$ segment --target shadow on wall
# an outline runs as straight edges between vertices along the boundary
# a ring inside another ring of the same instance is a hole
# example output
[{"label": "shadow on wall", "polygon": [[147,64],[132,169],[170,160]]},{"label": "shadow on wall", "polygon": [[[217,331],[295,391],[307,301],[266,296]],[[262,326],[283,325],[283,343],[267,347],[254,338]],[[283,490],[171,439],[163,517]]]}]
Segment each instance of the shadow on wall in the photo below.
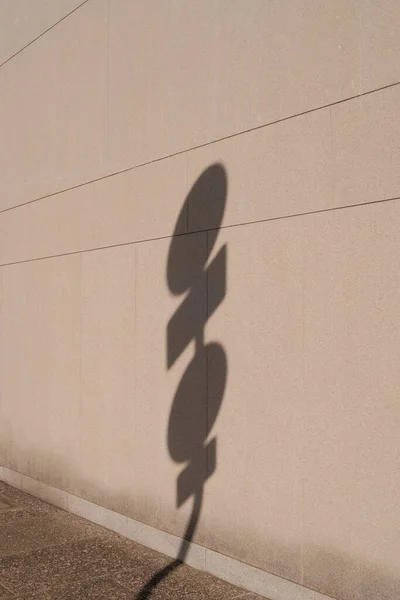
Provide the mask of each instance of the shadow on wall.
[{"label": "shadow on wall", "polygon": [[[184,466],[177,479],[177,509],[191,498],[192,510],[177,558],[151,578],[136,596],[136,600],[149,598],[154,588],[185,560],[199,522],[206,480],[215,472],[217,463],[217,447],[216,438],[208,439],[218,414],[223,397],[227,375],[227,361],[223,347],[217,342],[205,343],[205,326],[209,317],[220,305],[224,299],[226,291],[226,245],[222,246],[209,265],[209,258],[216,243],[225,208],[227,189],[227,175],[222,165],[214,164],[205,170],[192,187],[179,214],[169,251],[167,267],[167,280],[169,289],[174,295],[183,296],[183,300],[167,324],[167,369],[171,368],[190,344],[194,344],[194,354],[183,375],[173,400],[168,425],[168,448],[171,459]],[[184,238],[178,232],[186,229],[191,220],[195,223],[206,223],[210,229],[204,234],[199,235],[199,243],[189,248],[183,244]]]}]

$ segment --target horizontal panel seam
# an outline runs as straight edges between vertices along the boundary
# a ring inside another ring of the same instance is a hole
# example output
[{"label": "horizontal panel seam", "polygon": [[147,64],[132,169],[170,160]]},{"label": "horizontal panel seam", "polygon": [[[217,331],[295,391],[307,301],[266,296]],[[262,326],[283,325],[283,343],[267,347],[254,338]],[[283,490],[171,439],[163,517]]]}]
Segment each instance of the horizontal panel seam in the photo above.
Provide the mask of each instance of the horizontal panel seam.
[{"label": "horizontal panel seam", "polygon": [[66,15],[60,19],[27,44],[21,48],[2,63],[0,64],[0,68],[7,64],[7,63],[20,54],[37,41],[54,28],[74,13],[89,1],[85,0],[83,2],[71,11]]},{"label": "horizontal panel seam", "polygon": [[162,240],[171,239],[174,237],[179,237],[198,234],[216,230],[222,230],[249,226],[257,224],[296,218],[358,208],[392,202],[399,201],[400,197],[394,197],[385,199],[327,208],[304,212],[273,217],[240,223],[230,224],[216,228],[201,229],[189,232],[180,233],[175,235],[168,235],[130,241],[121,243],[89,248],[52,255],[43,256],[0,264],[0,267],[10,266],[51,259],[97,251],[121,247],[152,242]]}]

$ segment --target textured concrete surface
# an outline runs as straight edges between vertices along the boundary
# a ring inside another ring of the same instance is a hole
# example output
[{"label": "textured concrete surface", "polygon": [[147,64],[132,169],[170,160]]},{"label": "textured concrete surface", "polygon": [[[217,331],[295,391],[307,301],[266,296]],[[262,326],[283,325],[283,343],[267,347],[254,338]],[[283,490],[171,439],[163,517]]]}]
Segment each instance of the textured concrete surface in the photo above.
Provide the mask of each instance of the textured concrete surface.
[{"label": "textured concrete surface", "polygon": [[[71,510],[81,509],[85,518],[105,517],[103,522],[147,539],[146,527],[158,529],[159,550],[168,553],[170,534],[179,537],[189,520],[190,502],[177,504],[184,464],[171,441],[208,428],[220,380],[225,384],[221,411],[207,441],[216,440],[216,452],[200,456],[192,472],[204,483],[204,499],[193,541],[212,552],[216,574],[230,573],[229,559],[241,562],[252,582],[252,567],[341,600],[392,600],[400,598],[400,402],[400,302],[400,144],[400,0],[255,0],[251,2],[202,0],[155,2],[144,0],[0,0],[0,64],[0,464],[16,473],[8,482],[17,486],[19,473],[52,488],[50,502],[60,499]],[[4,546],[17,548],[21,541],[20,521],[53,519],[47,533],[81,546],[87,538],[84,528],[69,534],[50,508],[27,503],[24,511],[0,512]],[[201,202],[186,201],[193,185],[214,163],[222,164],[227,178],[226,209],[221,223],[208,203],[216,188],[210,185]],[[193,295],[182,285],[172,288],[167,273],[173,255],[177,275],[204,270]],[[187,319],[176,329],[181,355],[170,365],[169,322],[180,313]],[[206,351],[202,362],[191,359],[210,343],[222,345],[228,368]],[[194,390],[204,401],[186,403],[195,410],[175,410],[184,390]],[[224,247],[226,261],[218,276],[209,269]],[[110,593],[107,576],[89,594]],[[205,255],[219,227],[218,240],[206,264]],[[86,594],[80,584],[66,596]],[[194,323],[199,336],[187,340]],[[192,566],[203,567],[201,552]]]},{"label": "textured concrete surface", "polygon": [[[143,597],[141,591],[154,575],[172,563],[171,559],[71,514],[49,505],[0,481],[0,494],[14,506],[1,514],[0,541],[0,599],[36,600],[93,600],[97,599],[118,600],[138,600]],[[230,585],[208,574],[200,572],[185,565],[180,565],[158,584],[146,598],[165,599],[171,598],[205,600],[256,600],[260,597]]]},{"label": "textured concrete surface", "polygon": [[67,17],[80,6],[82,6],[88,0],[57,0],[57,2],[49,2],[46,0],[39,0],[37,3],[30,0],[3,0],[0,4],[0,20],[2,23],[7,22],[9,26],[4,28],[0,37],[0,64],[3,64],[25,48],[50,29]]},{"label": "textured concrete surface", "polygon": [[1,498],[0,499],[0,511],[5,510],[7,510],[10,506],[6,501]]}]

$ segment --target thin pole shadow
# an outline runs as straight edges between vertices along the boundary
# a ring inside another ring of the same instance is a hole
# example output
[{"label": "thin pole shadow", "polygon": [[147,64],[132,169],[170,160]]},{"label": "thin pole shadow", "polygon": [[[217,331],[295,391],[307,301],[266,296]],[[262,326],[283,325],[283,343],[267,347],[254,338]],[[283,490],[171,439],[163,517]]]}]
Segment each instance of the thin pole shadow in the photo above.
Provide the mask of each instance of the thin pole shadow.
[{"label": "thin pole shadow", "polygon": [[[227,258],[226,245],[222,246],[210,263],[209,258],[216,243],[225,208],[227,192],[227,178],[225,168],[220,164],[213,164],[204,171],[193,185],[180,212],[170,246],[167,265],[167,280],[169,289],[174,295],[183,296],[183,300],[169,321],[167,327],[167,369],[171,368],[189,345],[194,343],[194,354],[183,375],[176,391],[170,413],[168,427],[168,448],[171,458],[184,467],[177,479],[177,509],[192,497],[192,509],[177,558],[154,575],[141,589],[134,600],[143,600],[149,598],[156,587],[185,561],[199,522],[203,502],[205,482],[215,472],[217,464],[217,447],[216,438],[208,439],[219,412],[223,398],[227,375],[227,359],[222,345],[216,342],[205,343],[205,326],[212,313],[220,306],[226,294],[226,268]],[[190,235],[179,235],[192,220],[198,229],[207,228],[207,232]]]}]

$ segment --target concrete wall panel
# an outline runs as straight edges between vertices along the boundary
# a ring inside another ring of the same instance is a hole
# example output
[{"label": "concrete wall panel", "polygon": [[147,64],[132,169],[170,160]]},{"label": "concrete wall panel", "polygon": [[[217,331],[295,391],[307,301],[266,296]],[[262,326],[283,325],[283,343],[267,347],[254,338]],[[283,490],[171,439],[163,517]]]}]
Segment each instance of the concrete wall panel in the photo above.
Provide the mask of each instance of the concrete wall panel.
[{"label": "concrete wall panel", "polygon": [[[208,482],[201,541],[207,546],[295,581],[301,580],[302,472],[302,347],[303,341],[302,318],[303,310],[302,287],[302,229],[297,220],[285,220],[223,230],[217,239],[216,248],[223,243],[227,245],[227,293],[224,302],[209,320],[207,327],[207,341],[215,340],[222,344],[227,354],[228,377],[220,414],[213,430],[217,446],[217,464],[215,473]],[[213,280],[209,286],[209,301],[211,305],[220,283]],[[209,372],[211,389],[218,369]]]},{"label": "concrete wall panel", "polygon": [[45,32],[80,6],[84,4],[84,0],[2,0],[0,7],[0,21],[3,26],[0,38],[0,65],[8,60]]},{"label": "concrete wall panel", "polygon": [[[174,230],[176,217],[187,192],[187,180],[186,155],[182,155],[136,169],[55,195],[0,214],[0,256],[3,264],[35,258],[135,242],[141,240],[170,236]],[[187,223],[179,232],[184,234]]]},{"label": "concrete wall panel", "polygon": [[398,167],[400,163],[400,85],[332,107],[332,151],[333,161],[332,170],[333,202],[337,207],[356,203],[377,201],[391,198],[400,197],[400,175]]},{"label": "concrete wall panel", "polygon": [[[169,289],[167,282],[167,264],[172,242],[175,249],[169,271],[174,279],[184,282],[191,278],[196,265],[204,265],[207,256],[206,233],[192,235],[141,244],[137,246],[136,333],[136,386],[137,456],[136,461],[137,485],[135,517],[160,528],[179,535],[183,534],[191,511],[190,500],[178,509],[177,502],[177,477],[187,464],[179,453],[180,445],[200,434],[203,439],[206,422],[206,366],[204,353],[200,355],[190,380],[194,387],[190,388],[186,399],[190,410],[182,412],[182,422],[179,418],[180,405],[176,398],[180,384],[195,355],[195,339],[186,344],[186,333],[197,329],[199,323],[206,323],[206,280],[199,275],[194,276],[193,284],[194,294],[185,318],[171,321],[185,298],[185,294],[176,296]],[[200,479],[205,471],[205,458],[201,457],[193,475]],[[181,350],[172,365],[168,364],[168,353],[173,354],[176,347]],[[178,416],[177,422],[172,416],[173,405]],[[168,324],[172,322],[170,343],[168,333]]]},{"label": "concrete wall panel", "polygon": [[84,253],[82,257],[82,294],[81,317],[82,353],[81,370],[82,386],[79,431],[80,441],[78,453],[79,457],[79,481],[75,483],[75,493],[88,499],[102,499],[102,504],[118,499],[119,511],[126,511],[126,495],[139,487],[135,470],[136,450],[136,407],[135,384],[136,367],[135,360],[135,248],[131,245],[123,247]]},{"label": "concrete wall panel", "polygon": [[34,43],[27,52],[20,53],[0,69],[0,101],[2,109],[0,115],[2,173],[0,209],[8,208],[95,178],[104,172],[103,164],[106,144],[108,5],[107,0],[101,0],[94,2],[88,2]]},{"label": "concrete wall panel", "polygon": [[[304,115],[198,149],[188,152],[188,177],[191,182],[211,163],[220,162],[224,164],[228,173],[228,200],[224,217],[224,225],[233,225],[327,208],[332,205],[332,190],[330,169],[332,164],[331,143],[331,122],[328,108]],[[210,227],[206,213],[196,220],[191,218],[189,222],[190,232]]]},{"label": "concrete wall panel", "polygon": [[[228,293],[222,310],[209,320],[208,337],[223,340],[228,356],[228,382],[221,415],[214,431],[219,446],[216,476],[210,480],[200,539],[212,548],[340,599],[394,598],[400,589],[398,556],[399,484],[397,474],[399,413],[397,402],[399,383],[397,363],[399,333],[397,325],[399,277],[397,269],[399,210],[396,202],[224,230],[221,237],[228,247]],[[238,295],[233,291],[239,287],[246,293]]]},{"label": "concrete wall panel", "polygon": [[166,155],[361,93],[360,46],[360,8],[357,0],[335,2],[310,0],[275,2],[244,2],[216,3],[211,0],[183,2],[179,0],[163,3],[112,0],[110,6],[110,69],[109,148],[111,164],[126,165],[152,160]]},{"label": "concrete wall panel", "polygon": [[400,6],[397,0],[385,0],[377,2],[376,0],[362,0],[362,41],[363,63],[363,91],[370,91],[386,85],[391,85],[400,81]]},{"label": "concrete wall panel", "polygon": [[398,294],[400,285],[398,232],[400,220],[399,203],[392,202],[308,217],[305,224],[304,316],[304,408],[305,465],[304,478],[304,583],[336,598],[368,599],[397,597],[400,590],[399,569],[399,528],[400,484],[397,466],[399,458],[398,434],[400,422],[398,357],[400,340]]},{"label": "concrete wall panel", "polygon": [[[71,474],[76,466],[79,422],[81,345],[80,334],[80,255],[2,268],[1,374],[2,388],[1,419],[2,426],[1,447],[2,459],[15,469],[43,480],[63,489],[70,485]],[[68,465],[68,469],[63,469],[63,464]]]}]

